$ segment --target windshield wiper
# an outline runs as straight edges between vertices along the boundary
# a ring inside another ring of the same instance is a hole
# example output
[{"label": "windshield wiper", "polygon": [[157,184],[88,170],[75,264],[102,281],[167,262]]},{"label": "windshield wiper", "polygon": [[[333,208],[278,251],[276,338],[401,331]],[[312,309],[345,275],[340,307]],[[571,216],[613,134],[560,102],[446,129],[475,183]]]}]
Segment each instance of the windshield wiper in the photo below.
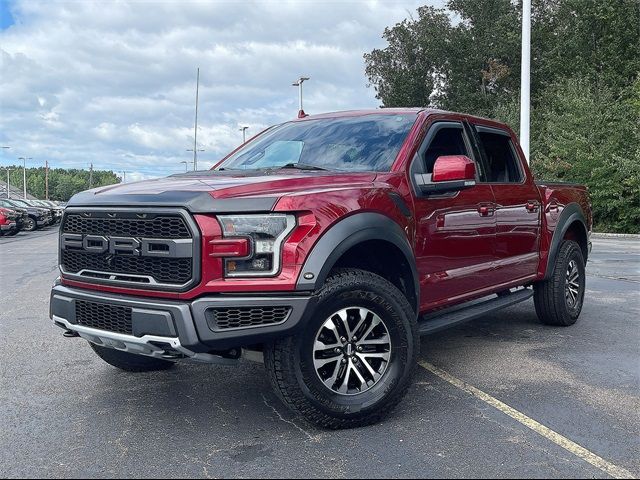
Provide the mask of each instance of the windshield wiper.
[{"label": "windshield wiper", "polygon": [[304,170],[328,171],[330,170],[326,168],[325,168],[315,165],[301,163],[297,162],[299,163],[289,163],[282,166],[278,168],[283,169],[289,168]]}]

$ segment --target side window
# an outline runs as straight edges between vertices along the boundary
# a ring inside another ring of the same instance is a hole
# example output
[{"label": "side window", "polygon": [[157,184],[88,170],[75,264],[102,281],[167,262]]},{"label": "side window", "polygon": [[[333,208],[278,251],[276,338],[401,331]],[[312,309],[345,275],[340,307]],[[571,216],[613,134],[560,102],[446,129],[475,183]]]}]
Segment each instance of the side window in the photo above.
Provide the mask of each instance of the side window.
[{"label": "side window", "polygon": [[479,128],[478,135],[485,153],[486,163],[486,181],[492,183],[518,183],[522,181],[522,173],[510,137],[506,135],[495,133]]},{"label": "side window", "polygon": [[421,149],[419,155],[422,161],[423,169],[422,173],[433,173],[433,169],[436,159],[441,156],[448,155],[465,155],[470,156],[464,140],[462,126],[453,126],[455,125],[440,128],[431,139],[427,139],[428,144],[425,150]]}]

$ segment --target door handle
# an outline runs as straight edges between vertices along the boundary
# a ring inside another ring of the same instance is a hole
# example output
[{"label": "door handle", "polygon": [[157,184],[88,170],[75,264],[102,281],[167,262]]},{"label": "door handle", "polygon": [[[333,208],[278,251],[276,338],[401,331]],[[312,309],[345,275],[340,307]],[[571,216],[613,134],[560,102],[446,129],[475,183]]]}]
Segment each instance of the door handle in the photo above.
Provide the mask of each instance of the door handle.
[{"label": "door handle", "polygon": [[478,212],[480,216],[484,217],[488,217],[493,215],[495,210],[494,206],[490,204],[482,204],[478,206]]},{"label": "door handle", "polygon": [[540,203],[537,201],[533,200],[529,200],[526,204],[526,208],[530,213],[534,213],[537,212],[540,206]]}]

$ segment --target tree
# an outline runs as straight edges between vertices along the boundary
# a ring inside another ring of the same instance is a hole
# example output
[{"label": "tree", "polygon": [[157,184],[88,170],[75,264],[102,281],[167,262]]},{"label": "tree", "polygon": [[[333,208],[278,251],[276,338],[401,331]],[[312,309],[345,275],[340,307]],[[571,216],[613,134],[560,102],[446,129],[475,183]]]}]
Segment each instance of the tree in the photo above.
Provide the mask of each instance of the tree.
[{"label": "tree", "polygon": [[532,168],[539,178],[585,183],[589,188],[596,226],[601,230],[640,233],[640,138],[638,125],[639,111],[633,108],[631,100],[621,101],[613,89],[603,84],[592,86],[587,80],[569,79],[546,89],[540,101],[539,110],[531,129],[538,132],[533,139],[532,150],[536,152]]},{"label": "tree", "polygon": [[[520,65],[521,3],[509,0],[448,0],[448,10],[429,7],[418,8],[418,19],[411,18],[385,30],[383,36],[389,46],[364,55],[365,71],[383,106],[432,106],[489,116],[500,106],[519,95]],[[628,87],[635,79],[640,69],[640,3],[636,0],[605,0],[596,2],[580,0],[534,0],[532,18],[532,101],[535,108],[539,92],[567,78],[583,78],[593,84],[597,81],[618,90]]]},{"label": "tree", "polygon": [[[50,200],[68,201],[70,197],[79,192],[89,188],[89,173],[87,170],[75,169],[49,169],[49,196]],[[45,170],[43,166],[38,168],[29,168],[26,170],[27,184],[27,190],[29,194],[41,199],[45,199]],[[120,180],[114,172],[110,171],[94,171],[93,176],[93,187],[97,187],[119,183]],[[23,186],[23,175],[22,166],[9,166],[10,172],[10,180],[11,186],[21,190]]]},{"label": "tree", "polygon": [[386,28],[383,36],[389,44],[387,48],[374,50],[369,54],[365,54],[366,70],[370,83],[377,90],[377,97],[387,107],[430,104],[430,98],[435,89],[442,81],[445,74],[441,59],[449,41],[449,18],[443,10],[430,7],[420,7],[418,11],[419,18],[415,20],[406,20],[391,28]]}]

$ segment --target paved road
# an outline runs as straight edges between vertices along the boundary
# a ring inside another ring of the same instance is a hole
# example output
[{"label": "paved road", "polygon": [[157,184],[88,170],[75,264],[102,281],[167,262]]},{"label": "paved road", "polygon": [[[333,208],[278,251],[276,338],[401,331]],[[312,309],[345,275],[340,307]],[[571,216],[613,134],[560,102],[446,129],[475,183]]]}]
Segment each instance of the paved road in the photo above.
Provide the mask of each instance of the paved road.
[{"label": "paved road", "polygon": [[[56,274],[56,236],[54,230],[0,240],[0,476],[41,477],[303,477],[607,477],[605,473],[567,449],[561,447],[473,395],[422,368],[405,402],[382,424],[350,431],[331,432],[314,429],[281,405],[269,389],[261,365],[246,363],[237,368],[184,364],[169,372],[133,375],[122,373],[99,361],[81,339],[65,339],[47,318],[49,288]],[[531,302],[422,340],[423,360],[512,407],[615,466],[640,476],[640,243],[635,239],[596,240],[590,265],[586,303],[580,322],[572,328],[551,328],[538,324]]]}]

